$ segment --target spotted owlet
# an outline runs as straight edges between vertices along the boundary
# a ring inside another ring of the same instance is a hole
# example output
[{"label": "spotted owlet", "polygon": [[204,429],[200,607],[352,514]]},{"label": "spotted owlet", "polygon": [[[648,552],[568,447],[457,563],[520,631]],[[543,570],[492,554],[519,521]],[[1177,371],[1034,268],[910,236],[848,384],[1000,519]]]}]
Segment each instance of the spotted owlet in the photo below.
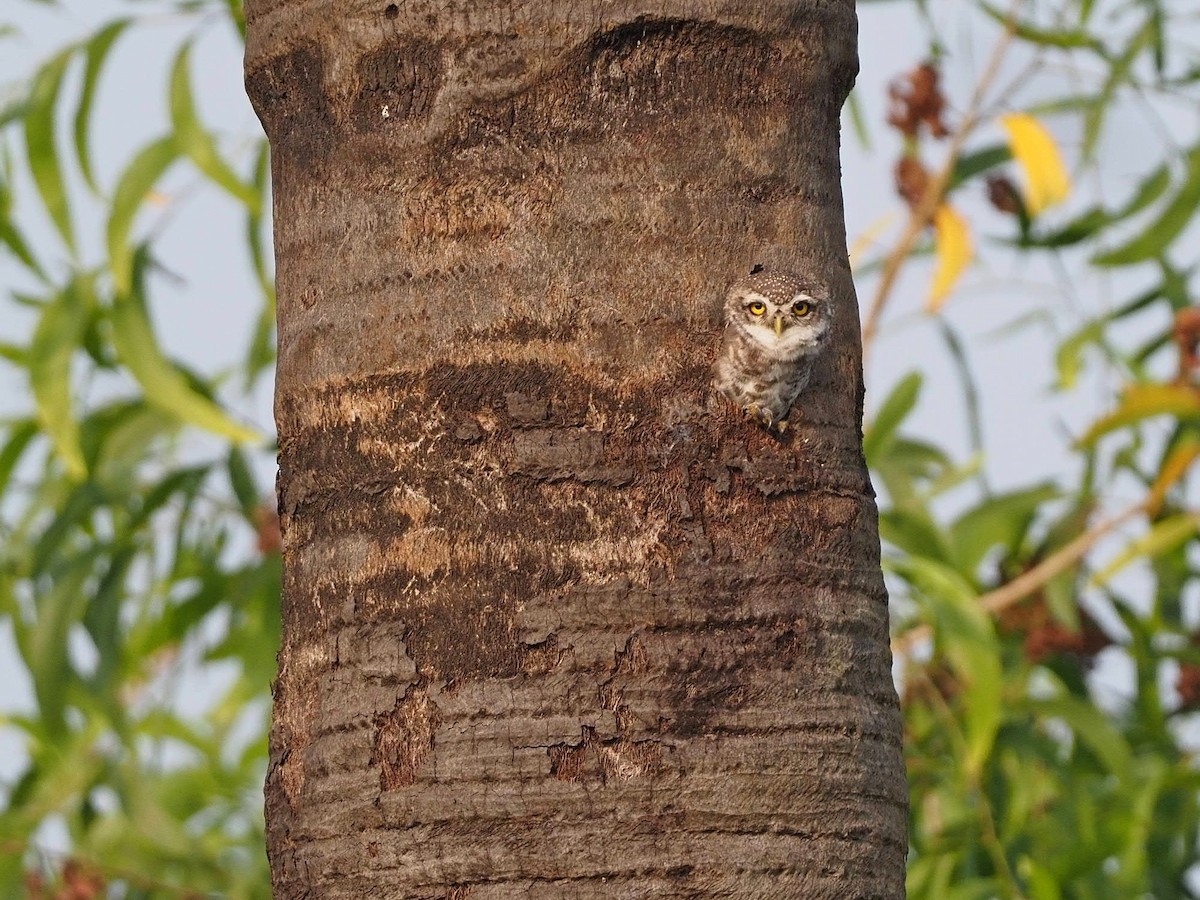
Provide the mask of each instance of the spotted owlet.
[{"label": "spotted owlet", "polygon": [[808,383],[813,362],[828,340],[833,311],[827,287],[819,281],[790,272],[759,269],[730,286],[724,306],[725,328],[722,349],[714,367],[714,387],[753,420],[781,434],[788,428],[787,416],[797,396]]}]

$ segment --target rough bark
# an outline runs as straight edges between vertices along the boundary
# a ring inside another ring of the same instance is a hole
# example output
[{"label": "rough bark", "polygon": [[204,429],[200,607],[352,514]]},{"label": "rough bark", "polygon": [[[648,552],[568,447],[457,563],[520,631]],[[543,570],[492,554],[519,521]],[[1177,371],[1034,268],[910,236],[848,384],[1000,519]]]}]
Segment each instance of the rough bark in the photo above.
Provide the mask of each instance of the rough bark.
[{"label": "rough bark", "polygon": [[[838,112],[856,71],[854,7],[850,1],[571,0],[248,0],[247,86],[273,145],[280,351],[277,399],[285,569],[284,624],[266,796],[271,861],[277,897],[694,897],[895,898],[903,896],[906,800],[874,502],[861,451],[861,364],[839,189]],[[708,387],[724,286],[757,263],[803,269],[828,279],[837,297],[836,337],[783,441],[741,421]]]}]

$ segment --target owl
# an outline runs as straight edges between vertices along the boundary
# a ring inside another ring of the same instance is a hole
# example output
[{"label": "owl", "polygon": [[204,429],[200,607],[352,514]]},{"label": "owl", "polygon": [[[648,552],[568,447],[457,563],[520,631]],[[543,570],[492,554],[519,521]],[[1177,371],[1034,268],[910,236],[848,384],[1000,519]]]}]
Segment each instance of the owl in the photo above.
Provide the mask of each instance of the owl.
[{"label": "owl", "polygon": [[770,430],[783,434],[788,426],[787,416],[794,402],[809,380],[813,362],[828,341],[833,311],[827,286],[818,280],[785,271],[756,268],[751,274],[731,285],[724,304],[725,326],[722,348],[714,366],[714,387],[752,419]]}]

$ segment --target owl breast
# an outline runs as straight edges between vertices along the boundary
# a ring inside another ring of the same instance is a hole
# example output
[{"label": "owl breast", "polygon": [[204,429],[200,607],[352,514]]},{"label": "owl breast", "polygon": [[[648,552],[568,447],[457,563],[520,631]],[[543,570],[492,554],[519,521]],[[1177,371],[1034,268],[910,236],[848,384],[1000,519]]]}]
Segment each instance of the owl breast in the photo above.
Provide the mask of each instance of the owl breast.
[{"label": "owl breast", "polygon": [[714,375],[714,387],[733,404],[743,409],[755,407],[773,422],[784,421],[797,397],[810,380],[811,361],[806,354],[784,358],[747,335],[738,336],[728,335],[723,350],[716,363]]}]

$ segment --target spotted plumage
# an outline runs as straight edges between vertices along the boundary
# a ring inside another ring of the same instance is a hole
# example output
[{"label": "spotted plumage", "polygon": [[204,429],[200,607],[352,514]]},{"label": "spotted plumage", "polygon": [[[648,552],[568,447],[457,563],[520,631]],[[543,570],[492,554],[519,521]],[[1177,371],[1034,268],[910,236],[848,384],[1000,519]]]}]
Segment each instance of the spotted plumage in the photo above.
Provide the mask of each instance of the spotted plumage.
[{"label": "spotted plumage", "polygon": [[828,341],[833,312],[827,287],[818,280],[785,271],[759,269],[729,287],[724,307],[725,329],[721,352],[714,366],[714,387],[748,417],[780,434],[788,428],[788,415],[795,400],[809,382],[813,361]]}]

